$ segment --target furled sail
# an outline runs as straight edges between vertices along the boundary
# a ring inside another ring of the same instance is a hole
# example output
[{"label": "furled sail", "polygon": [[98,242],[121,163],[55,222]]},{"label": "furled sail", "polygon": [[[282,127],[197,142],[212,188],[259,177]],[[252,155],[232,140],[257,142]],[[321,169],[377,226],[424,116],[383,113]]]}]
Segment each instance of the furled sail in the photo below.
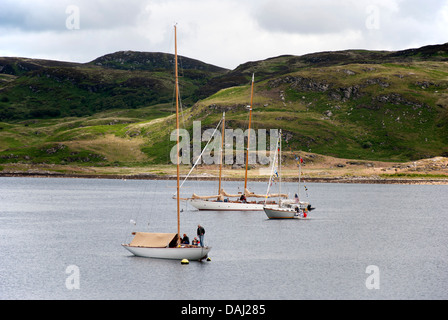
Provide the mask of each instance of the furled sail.
[{"label": "furled sail", "polygon": [[280,197],[284,198],[288,198],[288,195],[286,194],[267,194],[269,195],[263,194],[264,195],[258,194],[254,194],[256,193],[250,192],[246,187],[245,192],[245,196],[248,197],[264,198],[268,197],[269,198]]},{"label": "furled sail", "polygon": [[129,245],[133,247],[141,247],[160,248],[171,247],[175,246],[178,238],[176,233],[156,233],[136,232],[133,240]]},{"label": "furled sail", "polygon": [[[201,199],[205,200],[209,199],[213,199],[215,198],[223,202],[224,198],[224,197],[231,198],[236,198],[234,197],[240,198],[242,194],[229,194],[223,189],[221,189],[221,191],[219,195],[206,196],[199,196],[195,194],[193,194],[191,198],[194,199]],[[246,187],[244,195],[247,197],[262,198],[267,198],[265,197],[272,198],[277,197],[288,198],[288,194],[268,194],[267,196],[264,194],[256,194],[252,192],[250,192]]]},{"label": "furled sail", "polygon": [[193,194],[191,198],[192,199],[201,199],[205,200],[209,199],[213,199],[215,198],[222,201],[224,200],[224,196],[222,195],[205,196],[199,196],[194,193]]}]

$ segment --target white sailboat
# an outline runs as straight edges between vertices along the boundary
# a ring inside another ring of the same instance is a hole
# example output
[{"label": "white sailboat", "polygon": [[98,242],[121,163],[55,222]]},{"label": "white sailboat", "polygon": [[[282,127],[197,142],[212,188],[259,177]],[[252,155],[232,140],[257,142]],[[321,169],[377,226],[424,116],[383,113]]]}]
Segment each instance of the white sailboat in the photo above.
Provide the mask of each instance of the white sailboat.
[{"label": "white sailboat", "polygon": [[[278,205],[275,201],[260,201],[254,200],[250,201],[249,198],[266,198],[266,195],[255,194],[255,193],[249,191],[247,187],[247,181],[248,161],[251,123],[254,87],[254,75],[252,75],[251,92],[251,98],[249,108],[249,114],[248,143],[246,151],[246,158],[245,177],[244,192],[237,194],[228,194],[225,190],[221,188],[222,170],[222,160],[224,136],[225,120],[225,113],[223,114],[222,127],[222,133],[220,155],[219,180],[218,193],[217,195],[207,196],[199,196],[194,193],[188,201],[192,206],[200,210],[227,211],[262,211],[265,206],[272,206],[274,207]],[[269,197],[274,197],[287,198],[287,194],[278,194],[274,195],[269,195]],[[236,200],[231,200],[231,198],[236,198]]]},{"label": "white sailboat", "polygon": [[123,244],[122,246],[133,254],[137,256],[150,258],[169,259],[184,260],[182,259],[193,260],[201,260],[207,257],[211,247],[205,246],[181,245],[180,236],[180,192],[179,179],[180,175],[179,164],[179,97],[178,74],[177,47],[177,33],[176,26],[174,26],[175,38],[175,79],[176,101],[176,117],[177,137],[177,233],[155,233],[139,232],[133,233],[134,237],[132,241],[128,244]]},{"label": "white sailboat", "polygon": [[264,207],[264,211],[269,219],[307,219],[309,218],[308,213],[308,209],[304,208],[299,208],[301,207],[295,204],[283,204],[285,205],[274,207]]},{"label": "white sailboat", "polygon": [[[300,189],[300,185],[301,165],[299,161],[299,189],[294,199],[279,199],[279,203],[275,205],[266,205],[262,208],[269,219],[308,219],[308,215],[309,211],[313,210],[309,202],[301,201],[299,199]],[[281,131],[278,139],[276,153],[278,150],[278,160],[277,157],[277,152],[274,157],[278,161],[278,167],[279,175],[280,179],[279,188],[281,188]],[[275,166],[277,161],[274,161],[272,167],[271,172],[271,176],[270,180],[268,184],[267,193],[268,195],[274,174],[273,176]]]},{"label": "white sailboat", "polygon": [[206,258],[211,248],[210,247],[206,247],[187,245],[179,245],[179,238],[176,233],[156,233],[136,232],[132,241],[128,244],[123,244],[123,247],[136,256],[142,257],[164,259],[170,259],[181,260],[185,259],[194,261],[195,260],[201,260]]},{"label": "white sailboat", "polygon": [[309,219],[309,211],[314,210],[308,202],[288,200],[276,206],[265,206],[263,209],[269,219]]}]

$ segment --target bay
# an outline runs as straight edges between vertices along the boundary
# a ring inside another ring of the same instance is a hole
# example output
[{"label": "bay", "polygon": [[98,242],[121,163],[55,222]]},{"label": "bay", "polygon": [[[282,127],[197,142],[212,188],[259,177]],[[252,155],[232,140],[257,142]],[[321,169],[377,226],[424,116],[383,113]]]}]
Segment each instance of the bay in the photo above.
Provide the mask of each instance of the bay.
[{"label": "bay", "polygon": [[[302,198],[310,201],[317,209],[311,212],[309,220],[268,220],[263,212],[228,212],[198,211],[187,204],[182,204],[181,231],[193,239],[198,224],[204,225],[206,231],[205,242],[213,248],[210,254],[211,262],[191,262],[187,266],[174,261],[134,257],[120,245],[130,241],[132,231],[176,232],[176,201],[171,198],[175,191],[175,181],[153,180],[148,181],[136,180],[39,178],[0,178],[0,300],[29,299],[90,299],[147,299],[154,300],[189,299],[235,300],[369,299],[448,299],[448,185],[308,184],[300,192]],[[210,194],[217,186],[213,181],[195,181],[186,185],[182,193]],[[224,186],[227,192],[243,191],[242,183],[226,181]],[[256,182],[250,184],[251,191],[263,194],[266,190],[266,183]],[[73,288],[73,265],[79,273],[79,287]],[[283,185],[292,195],[296,192],[297,184],[287,183]],[[379,289],[368,289],[372,276]],[[373,274],[369,266],[377,268]]]}]

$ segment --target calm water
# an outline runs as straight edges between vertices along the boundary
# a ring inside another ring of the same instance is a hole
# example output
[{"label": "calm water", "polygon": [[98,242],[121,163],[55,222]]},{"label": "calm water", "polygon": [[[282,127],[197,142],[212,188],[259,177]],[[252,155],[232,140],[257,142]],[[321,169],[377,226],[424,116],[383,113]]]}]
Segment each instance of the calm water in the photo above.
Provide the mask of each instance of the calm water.
[{"label": "calm water", "polygon": [[[263,212],[200,212],[189,206],[183,205],[181,232],[193,237],[198,223],[206,228],[206,243],[213,247],[210,256],[213,261],[181,265],[178,261],[156,260],[131,256],[120,244],[129,241],[131,231],[176,232],[175,202],[171,197],[175,190],[173,181],[141,181],[69,179],[0,178],[0,299],[284,299],[448,299],[448,186],[371,185],[355,184],[307,184],[309,199],[316,208],[308,221],[268,221]],[[193,182],[184,191],[205,194],[217,188],[214,182]],[[79,273],[79,289],[68,290],[65,282],[75,276],[68,266],[77,266]],[[267,183],[252,183],[251,190],[264,194]],[[234,192],[242,183],[226,182],[225,191]],[[365,284],[370,275],[380,289],[368,289]],[[378,267],[372,275],[365,272],[368,266]],[[129,223],[132,218],[136,225]]]}]

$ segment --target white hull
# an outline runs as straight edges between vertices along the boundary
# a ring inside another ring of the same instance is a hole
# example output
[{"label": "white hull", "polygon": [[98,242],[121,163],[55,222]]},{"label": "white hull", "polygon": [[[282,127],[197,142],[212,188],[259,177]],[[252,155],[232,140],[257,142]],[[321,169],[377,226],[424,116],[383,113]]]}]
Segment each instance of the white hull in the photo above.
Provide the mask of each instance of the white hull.
[{"label": "white hull", "polygon": [[186,247],[164,248],[135,247],[123,244],[124,249],[125,248],[135,255],[141,257],[163,259],[172,259],[179,260],[186,259],[194,261],[195,260],[200,260],[206,258],[209,251],[210,251],[211,247]]},{"label": "white hull", "polygon": [[[199,210],[227,211],[262,211],[265,206],[263,202],[259,203],[253,203],[231,202],[225,202],[211,201],[199,199],[193,199],[189,200],[190,204]],[[276,203],[271,205],[267,205],[267,207],[271,207],[278,206]]]},{"label": "white hull", "polygon": [[266,214],[269,219],[307,219],[299,214],[296,210],[292,209],[282,208],[264,208],[264,210]]}]

